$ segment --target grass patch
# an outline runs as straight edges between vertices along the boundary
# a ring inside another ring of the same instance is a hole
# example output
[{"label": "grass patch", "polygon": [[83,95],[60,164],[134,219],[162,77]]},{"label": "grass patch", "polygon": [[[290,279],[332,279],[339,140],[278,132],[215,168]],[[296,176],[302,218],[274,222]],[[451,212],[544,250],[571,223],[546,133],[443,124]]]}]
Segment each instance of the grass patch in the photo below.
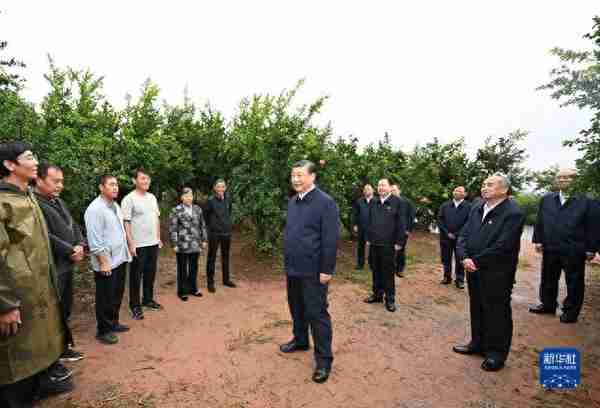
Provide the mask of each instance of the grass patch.
[{"label": "grass patch", "polygon": [[281,319],[277,319],[264,325],[263,328],[268,329],[276,328],[287,327],[291,326],[292,324],[291,320]]},{"label": "grass patch", "polygon": [[254,344],[264,344],[273,342],[274,338],[258,331],[254,330],[240,330],[237,336],[231,341],[227,345],[227,350],[230,351],[245,349]]}]

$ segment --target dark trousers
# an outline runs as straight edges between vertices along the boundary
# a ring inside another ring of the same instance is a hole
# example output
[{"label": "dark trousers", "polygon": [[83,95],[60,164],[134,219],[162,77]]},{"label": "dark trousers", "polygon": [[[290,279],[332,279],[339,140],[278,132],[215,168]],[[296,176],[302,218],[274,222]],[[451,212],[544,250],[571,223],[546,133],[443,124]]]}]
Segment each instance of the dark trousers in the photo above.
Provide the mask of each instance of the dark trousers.
[{"label": "dark trousers", "polygon": [[29,408],[33,406],[33,396],[38,387],[39,381],[39,374],[27,378],[15,383],[0,386],[0,407],[5,408]]},{"label": "dark trousers", "polygon": [[395,252],[395,271],[399,273],[403,272],[406,266],[406,244],[405,247],[400,250],[396,251]]},{"label": "dark trousers", "polygon": [[198,292],[197,279],[199,253],[176,253],[177,271],[177,296],[184,296],[190,294],[194,294]]},{"label": "dark trousers", "polygon": [[562,269],[565,273],[565,279],[567,287],[567,295],[563,303],[563,312],[569,316],[577,318],[581,310],[583,304],[585,287],[585,255],[575,255],[569,256],[554,252],[544,251],[542,261],[542,269],[540,289],[540,299],[545,308],[552,309],[557,309],[557,298],[559,290],[559,282]]},{"label": "dark trousers", "polygon": [[288,302],[293,322],[293,333],[295,341],[300,345],[309,345],[309,326],[313,338],[316,366],[320,368],[330,369],[333,360],[332,347],[332,329],[331,318],[328,312],[328,286],[320,283],[318,277],[302,278],[287,276],[287,288]]},{"label": "dark trousers", "polygon": [[61,302],[61,306],[65,322],[68,321],[70,317],[72,312],[73,298],[73,270],[58,275],[57,279],[59,294]]},{"label": "dark trousers", "polygon": [[357,238],[357,267],[362,268],[360,269],[364,268],[365,262],[365,256],[366,238],[366,234],[363,232],[359,230],[359,232]]},{"label": "dark trousers", "polygon": [[102,275],[100,272],[95,272],[96,293],[96,303],[95,307],[97,324],[97,334],[102,335],[112,331],[114,325],[119,324],[119,313],[125,288],[126,272],[127,263],[124,263],[112,270],[111,276]]},{"label": "dark trousers", "polygon": [[370,251],[371,263],[373,278],[373,295],[380,297],[385,293],[386,300],[392,302],[395,300],[395,281],[394,277],[395,261],[395,250],[393,245],[371,245]]},{"label": "dark trousers", "polygon": [[507,274],[510,284],[497,285],[497,281],[491,280],[484,275],[493,271],[476,271],[467,274],[467,282],[469,294],[471,329],[471,342],[474,347],[482,349],[488,358],[495,358],[505,362],[508,355],[512,339],[513,326],[511,302],[512,274]]},{"label": "dark trousers", "polygon": [[158,254],[159,250],[158,244],[153,246],[136,248],[136,255],[132,260],[129,275],[129,298],[130,308],[133,309],[141,306],[140,301],[140,285],[142,285],[142,303],[145,304],[154,300],[154,286],[156,275]]},{"label": "dark trousers", "polygon": [[456,282],[464,282],[465,273],[464,268],[457,255],[456,250],[457,240],[444,239],[440,239],[440,245],[441,261],[443,265],[445,278],[452,279],[452,259],[454,255],[455,264],[454,268],[455,274],[455,278]]},{"label": "dark trousers", "polygon": [[208,255],[206,271],[207,273],[207,280],[208,284],[214,284],[215,267],[217,251],[220,245],[221,251],[221,257],[223,281],[224,283],[230,281],[229,266],[229,255],[231,240],[231,235],[209,235]]}]

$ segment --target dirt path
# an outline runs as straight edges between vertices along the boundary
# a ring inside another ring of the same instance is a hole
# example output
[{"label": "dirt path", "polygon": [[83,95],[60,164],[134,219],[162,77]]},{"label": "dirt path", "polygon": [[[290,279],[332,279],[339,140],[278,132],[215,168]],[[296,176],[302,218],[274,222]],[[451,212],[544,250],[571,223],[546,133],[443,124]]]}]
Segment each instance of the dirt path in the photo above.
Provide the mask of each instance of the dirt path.
[{"label": "dirt path", "polygon": [[[161,312],[147,312],[144,321],[131,321],[123,308],[124,322],[133,328],[122,336],[118,346],[102,346],[94,340],[94,322],[91,310],[83,310],[74,323],[79,346],[87,355],[86,359],[71,366],[76,372],[77,389],[73,394],[43,403],[45,407],[232,407],[244,408],[286,407],[415,407],[567,407],[600,406],[600,378],[600,351],[598,307],[600,291],[597,281],[589,283],[585,310],[578,325],[561,325],[557,318],[527,314],[527,306],[536,301],[538,279],[535,256],[531,254],[519,274],[513,302],[515,328],[512,352],[504,370],[493,375],[480,370],[481,358],[460,356],[451,352],[452,345],[468,338],[467,293],[454,288],[438,285],[442,270],[433,263],[437,256],[435,241],[421,234],[413,240],[409,253],[413,255],[407,278],[397,280],[398,313],[388,313],[381,305],[373,306],[360,302],[368,290],[366,272],[352,272],[351,245],[345,242],[341,256],[338,279],[331,286],[330,309],[334,322],[334,369],[330,379],[324,386],[311,383],[312,352],[283,355],[277,351],[277,344],[289,340],[291,331],[283,277],[276,269],[278,264],[256,263],[239,243],[233,247],[233,266],[240,288],[232,289],[217,286],[217,293],[183,303],[174,294],[174,258],[162,256],[160,301],[166,308]],[[584,358],[584,385],[574,393],[543,392],[537,381],[538,351],[549,346],[577,346]]]}]

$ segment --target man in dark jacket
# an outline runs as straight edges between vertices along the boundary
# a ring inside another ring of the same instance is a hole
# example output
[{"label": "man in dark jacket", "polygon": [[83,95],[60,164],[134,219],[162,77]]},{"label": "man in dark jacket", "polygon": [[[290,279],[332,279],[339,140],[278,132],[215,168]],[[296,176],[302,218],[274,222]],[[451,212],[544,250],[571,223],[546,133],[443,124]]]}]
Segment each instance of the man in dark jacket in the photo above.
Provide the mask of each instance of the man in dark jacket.
[{"label": "man in dark jacket", "polygon": [[373,198],[373,188],[370,184],[366,184],[363,189],[363,196],[354,203],[352,217],[353,230],[357,235],[357,262],[356,269],[361,271],[364,267],[365,259],[366,231],[368,226],[369,214],[369,208],[371,201]]},{"label": "man in dark jacket", "polygon": [[369,220],[369,226],[367,234],[368,245],[370,245],[373,280],[373,294],[365,299],[365,303],[382,303],[384,293],[386,309],[391,312],[395,312],[395,283],[394,278],[395,252],[404,249],[407,237],[405,224],[406,220],[406,208],[397,196],[391,195],[391,187],[388,179],[381,179],[378,183],[378,189],[379,197],[370,205]]},{"label": "man in dark jacket", "polygon": [[565,278],[567,286],[567,296],[564,301],[560,321],[564,323],[576,323],[583,304],[585,284],[585,261],[593,259],[596,249],[596,233],[600,223],[595,214],[594,203],[584,195],[572,193],[570,187],[576,176],[575,170],[561,170],[557,176],[557,185],[561,191],[545,195],[541,200],[539,207],[537,221],[534,231],[533,242],[537,251],[543,253],[540,289],[539,292],[541,304],[529,308],[530,312],[538,314],[554,314],[558,305],[557,300],[561,270],[565,270]]},{"label": "man in dark jacket", "polygon": [[[38,168],[38,175],[36,181],[35,194],[46,221],[48,229],[48,233],[57,273],[57,280],[63,315],[66,323],[71,315],[73,300],[73,279],[75,263],[81,261],[84,256],[84,240],[80,228],[74,221],[65,203],[59,197],[64,188],[64,178],[62,170],[59,166],[42,163]],[[65,351],[61,356],[61,361],[77,361],[83,359],[83,354],[67,346]]]},{"label": "man in dark jacket", "polygon": [[467,222],[460,233],[457,248],[458,255],[467,273],[467,280],[470,298],[471,340],[467,345],[458,345],[453,347],[453,351],[462,354],[478,354],[486,357],[481,367],[486,371],[497,371],[503,367],[510,349],[513,328],[511,302],[511,295],[518,262],[520,242],[525,216],[514,200],[507,199],[510,186],[508,178],[499,172],[484,180],[481,191],[484,202],[474,206]]},{"label": "man in dark jacket", "polygon": [[416,213],[416,209],[413,203],[408,199],[401,196],[401,190],[397,184],[393,184],[391,187],[391,192],[394,196],[398,197],[405,209],[406,218],[404,224],[406,229],[407,241],[402,249],[395,252],[395,273],[399,278],[403,278],[406,265],[406,245],[408,244],[408,240],[414,228]]},{"label": "man in dark jacket", "polygon": [[452,259],[454,254],[455,264],[455,283],[457,288],[464,289],[464,269],[459,259],[456,255],[456,251],[457,239],[460,231],[468,219],[469,214],[471,210],[471,204],[465,200],[465,187],[459,186],[453,190],[453,199],[442,204],[439,210],[438,217],[438,226],[440,238],[440,247],[441,259],[444,270],[444,277],[441,283],[446,285],[452,283]]},{"label": "man in dark jacket", "polygon": [[232,222],[231,218],[232,214],[232,205],[229,197],[225,194],[226,190],[226,184],[224,180],[218,179],[214,186],[215,195],[208,200],[204,213],[207,225],[209,242],[208,247],[208,255],[206,271],[208,291],[211,293],[215,292],[214,278],[215,272],[216,254],[219,247],[221,248],[222,280],[223,285],[232,288],[237,287],[230,278],[229,259],[229,254],[231,242]]},{"label": "man in dark jacket", "polygon": [[332,328],[327,299],[328,285],[335,271],[337,247],[339,236],[339,214],[337,206],[333,199],[315,186],[315,166],[311,161],[303,160],[293,165],[291,176],[292,185],[297,194],[291,198],[288,205],[287,218],[284,234],[284,264],[287,277],[287,290],[288,302],[293,322],[293,340],[280,346],[281,352],[288,353],[309,349],[309,327],[312,334],[315,351],[316,368],[312,377],[313,381],[320,383],[327,381],[333,360],[332,349]]}]

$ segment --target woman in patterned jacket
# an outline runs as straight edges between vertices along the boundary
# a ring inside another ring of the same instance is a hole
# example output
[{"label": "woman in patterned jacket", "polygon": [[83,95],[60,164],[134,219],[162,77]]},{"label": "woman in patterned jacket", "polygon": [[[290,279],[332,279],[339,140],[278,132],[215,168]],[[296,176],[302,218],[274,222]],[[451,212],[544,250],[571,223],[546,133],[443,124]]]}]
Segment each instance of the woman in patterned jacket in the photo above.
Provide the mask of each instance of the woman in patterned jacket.
[{"label": "woman in patterned jacket", "polygon": [[201,208],[193,203],[193,193],[192,189],[188,187],[183,187],[180,198],[182,202],[171,211],[170,218],[169,234],[172,246],[176,252],[177,272],[177,293],[179,298],[183,301],[188,301],[188,295],[199,297],[203,295],[198,288],[197,283],[198,259],[202,249],[206,247],[207,236],[204,219]]}]

